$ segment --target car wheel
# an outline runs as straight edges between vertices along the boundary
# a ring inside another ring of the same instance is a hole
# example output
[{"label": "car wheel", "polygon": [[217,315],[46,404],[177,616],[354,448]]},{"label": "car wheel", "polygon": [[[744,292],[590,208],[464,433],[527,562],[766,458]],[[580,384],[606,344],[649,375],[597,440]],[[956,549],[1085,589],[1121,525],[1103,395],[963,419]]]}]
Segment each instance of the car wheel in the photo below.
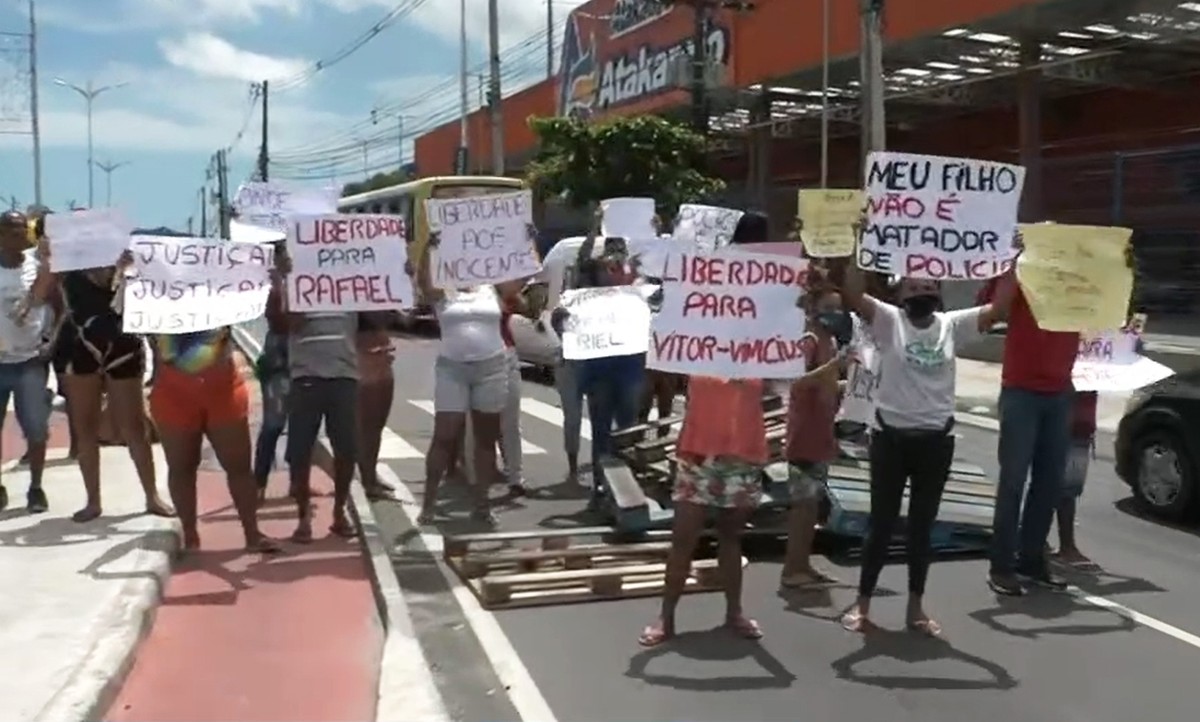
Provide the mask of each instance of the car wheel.
[{"label": "car wheel", "polygon": [[1133,489],[1138,500],[1154,515],[1173,522],[1183,521],[1192,511],[1197,491],[1196,486],[1195,459],[1191,458],[1188,448],[1176,435],[1166,431],[1152,430],[1137,439],[1132,450],[1135,479]]}]

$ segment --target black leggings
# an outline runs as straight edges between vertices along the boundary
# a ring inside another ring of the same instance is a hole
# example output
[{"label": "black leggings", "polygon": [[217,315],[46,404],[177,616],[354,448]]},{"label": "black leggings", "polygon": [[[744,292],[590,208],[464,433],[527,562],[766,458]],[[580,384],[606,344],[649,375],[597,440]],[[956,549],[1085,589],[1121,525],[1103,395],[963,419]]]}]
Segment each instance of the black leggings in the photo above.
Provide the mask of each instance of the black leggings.
[{"label": "black leggings", "polygon": [[949,430],[924,432],[884,428],[872,433],[869,447],[871,508],[867,536],[865,540],[859,590],[860,597],[871,597],[876,587],[879,576],[887,558],[901,508],[906,481],[912,480],[906,527],[910,595],[923,595],[932,555],[931,534],[954,455],[955,439]]}]

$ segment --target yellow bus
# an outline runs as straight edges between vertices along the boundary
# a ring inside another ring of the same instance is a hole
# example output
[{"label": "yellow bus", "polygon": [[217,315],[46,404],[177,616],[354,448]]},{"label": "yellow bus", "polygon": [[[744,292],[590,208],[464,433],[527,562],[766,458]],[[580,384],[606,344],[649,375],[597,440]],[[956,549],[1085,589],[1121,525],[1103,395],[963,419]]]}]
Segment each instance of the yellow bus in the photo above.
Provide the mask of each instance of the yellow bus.
[{"label": "yellow bus", "polygon": [[[341,198],[339,202],[339,211],[343,213],[380,213],[404,216],[408,237],[408,256],[415,261],[424,251],[428,241],[429,230],[425,209],[425,200],[469,197],[523,190],[526,186],[522,179],[494,176],[448,176],[444,177],[429,177]],[[432,318],[432,309],[418,291],[414,320],[428,320]]]}]

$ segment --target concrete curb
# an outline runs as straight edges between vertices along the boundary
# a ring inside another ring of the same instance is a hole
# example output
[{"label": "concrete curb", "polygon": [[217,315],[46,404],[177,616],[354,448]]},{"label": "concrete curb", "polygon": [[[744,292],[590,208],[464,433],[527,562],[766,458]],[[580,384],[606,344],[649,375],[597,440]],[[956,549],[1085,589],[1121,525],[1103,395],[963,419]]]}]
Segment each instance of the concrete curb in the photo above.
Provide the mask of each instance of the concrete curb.
[{"label": "concrete curb", "polygon": [[[451,717],[438,690],[422,647],[413,627],[412,620],[400,585],[392,565],[388,544],[382,533],[371,504],[359,484],[353,484],[350,505],[351,516],[363,541],[363,552],[371,571],[372,587],[385,635],[379,666],[375,721],[380,722],[411,719],[432,722],[449,722]],[[242,328],[233,327],[234,341],[251,362],[261,353],[261,344]],[[323,438],[315,462],[331,472],[333,459]]]},{"label": "concrete curb", "polygon": [[[124,582],[116,597],[116,604],[109,608],[86,644],[86,652],[53,698],[35,717],[35,722],[89,722],[100,719],[115,699],[132,668],[140,644],[150,632],[172,570],[175,553],[181,544],[181,529],[176,519],[158,521],[166,527],[145,532],[139,539],[134,566],[138,573]],[[166,469],[159,447],[154,447],[156,468]]]}]

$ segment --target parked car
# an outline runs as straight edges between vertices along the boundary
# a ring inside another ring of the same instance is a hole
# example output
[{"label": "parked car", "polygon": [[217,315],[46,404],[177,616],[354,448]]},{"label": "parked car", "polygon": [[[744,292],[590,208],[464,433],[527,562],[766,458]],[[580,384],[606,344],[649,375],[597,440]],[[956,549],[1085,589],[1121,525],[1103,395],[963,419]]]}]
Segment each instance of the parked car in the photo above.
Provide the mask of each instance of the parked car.
[{"label": "parked car", "polygon": [[1137,499],[1154,515],[1172,522],[1186,521],[1200,510],[1200,369],[1173,376],[1136,392],[1130,397],[1125,414],[1119,424],[1114,448],[1117,474],[1132,490]]}]

